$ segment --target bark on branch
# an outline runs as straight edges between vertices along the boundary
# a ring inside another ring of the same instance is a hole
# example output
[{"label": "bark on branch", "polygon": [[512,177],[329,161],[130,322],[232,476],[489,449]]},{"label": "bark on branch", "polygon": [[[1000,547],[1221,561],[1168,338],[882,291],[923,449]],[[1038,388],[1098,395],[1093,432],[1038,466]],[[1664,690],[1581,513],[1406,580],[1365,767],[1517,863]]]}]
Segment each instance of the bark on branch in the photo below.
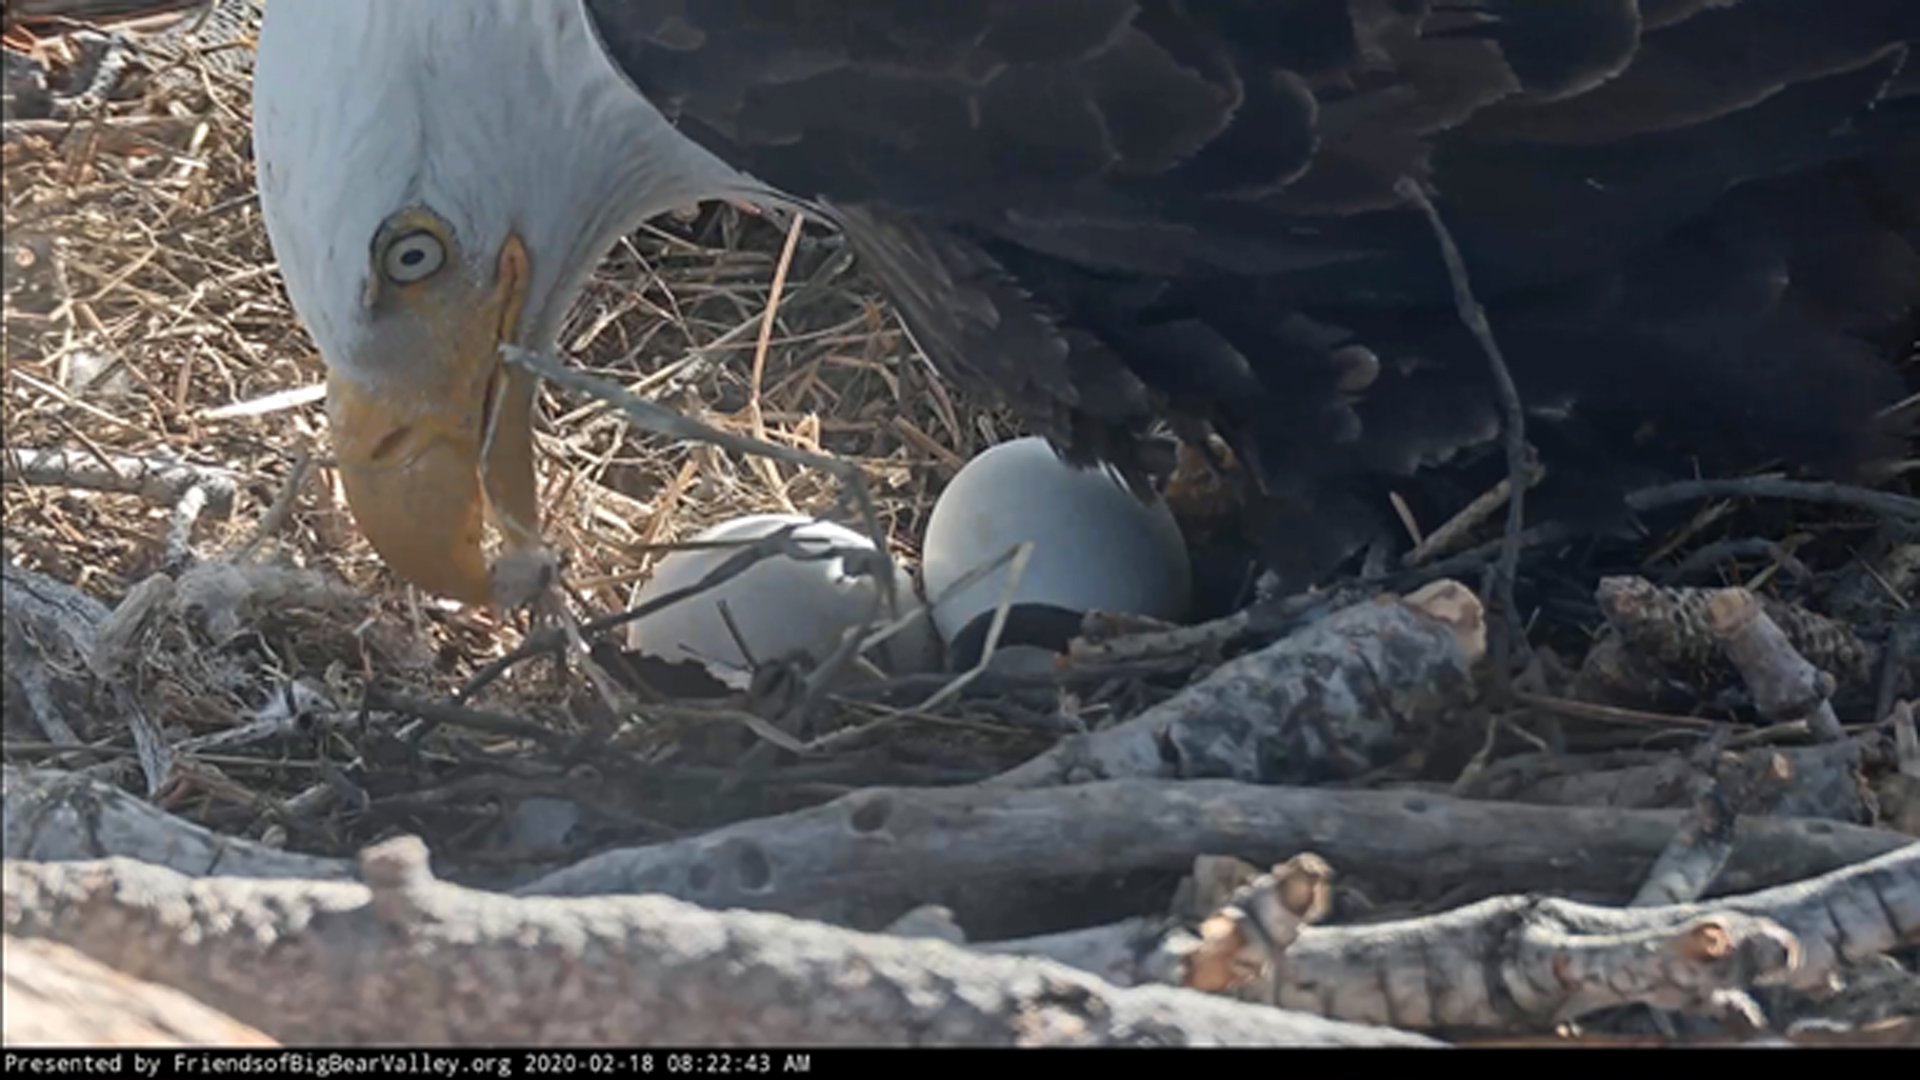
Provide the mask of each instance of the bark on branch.
[{"label": "bark on branch", "polygon": [[1615,908],[1528,897],[1497,898],[1432,918],[1370,926],[1305,928],[1279,965],[1273,1001],[1280,1005],[1360,1021],[1423,1029],[1532,1027],[1614,1005],[1641,1003],[1669,1009],[1697,1008],[1717,990],[1769,984],[1814,989],[1849,964],[1920,940],[1920,842],[1815,879],[1713,902],[1645,908]]},{"label": "bark on branch", "polygon": [[940,942],[873,936],[761,913],[717,913],[661,897],[521,900],[433,881],[419,841],[406,838],[367,849],[360,868],[367,884],[190,878],[126,860],[51,865],[7,861],[1,887],[7,933],[66,943],[129,975],[171,986],[288,1044],[536,1044],[817,1045],[1421,1045],[1423,1039],[1162,987],[1114,988],[1081,971],[1038,960],[980,955]]},{"label": "bark on branch", "polygon": [[1486,626],[1479,598],[1459,583],[1442,580],[1404,598],[1385,597],[1347,607],[1263,649],[1238,657],[1163,703],[1113,727],[1073,739],[989,781],[997,786],[1036,787],[1095,779],[1197,777],[1227,777],[1261,783],[1298,783],[1365,772],[1432,743],[1473,695],[1472,667],[1485,655]]},{"label": "bark on branch", "polygon": [[[966,897],[1014,897],[1050,883],[1149,871],[1187,872],[1198,854],[1230,854],[1264,866],[1312,849],[1344,876],[1383,874],[1397,878],[1415,864],[1434,888],[1465,886],[1475,896],[1542,890],[1624,901],[1686,818],[1684,812],[1536,806],[1457,799],[1421,793],[1264,787],[1224,781],[1114,781],[1052,789],[871,789],[802,811],[741,823],[685,840],[607,852],[521,887],[521,896],[656,892],[712,907],[768,910],[876,930],[923,903],[948,904],[966,917]],[[194,875],[339,879],[350,867],[208,833],[111,786],[56,772],[4,768],[7,855],[48,861],[130,856]],[[1828,822],[1759,818],[1741,820],[1720,888],[1738,892],[1807,878],[1899,848],[1912,838],[1895,832]],[[992,932],[978,924],[967,927],[978,937]]]},{"label": "bark on branch", "polygon": [[7,1047],[142,1046],[272,1046],[277,1044],[259,1032],[172,989],[129,977],[66,946],[43,940],[8,938],[0,942],[0,965],[4,965],[3,1041]]},{"label": "bark on branch", "polygon": [[[1501,897],[1433,916],[1354,926],[1288,925],[1262,978],[1234,986],[1234,995],[1346,1020],[1457,1035],[1534,1031],[1605,1008],[1633,1004],[1684,1011],[1716,1011],[1724,993],[1764,986],[1816,989],[1852,964],[1920,940],[1920,844],[1910,844],[1887,855],[1803,882],[1705,903],[1619,909],[1530,896]],[[1069,933],[974,945],[994,954],[1044,956],[1097,973],[1120,986],[1164,982],[1218,989],[1217,969],[1200,966],[1204,951],[1178,920],[1140,918]]]}]

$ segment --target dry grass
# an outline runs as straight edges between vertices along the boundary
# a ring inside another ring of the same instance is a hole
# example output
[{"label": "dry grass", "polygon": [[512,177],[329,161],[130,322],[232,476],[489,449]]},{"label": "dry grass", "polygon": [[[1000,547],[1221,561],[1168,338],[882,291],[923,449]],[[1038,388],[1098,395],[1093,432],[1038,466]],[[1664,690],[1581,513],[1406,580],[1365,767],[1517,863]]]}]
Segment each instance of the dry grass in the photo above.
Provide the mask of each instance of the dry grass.
[{"label": "dry grass", "polygon": [[[232,514],[201,519],[191,537],[196,559],[248,568],[218,587],[258,640],[242,651],[257,665],[246,679],[198,606],[192,624],[148,635],[140,690],[169,741],[188,746],[175,763],[182,780],[163,802],[208,825],[251,835],[284,834],[286,801],[310,790],[328,748],[269,740],[222,753],[193,751],[194,738],[256,723],[285,686],[311,686],[349,712],[369,684],[441,701],[477,669],[520,644],[522,628],[424,601],[388,574],[353,525],[329,457],[319,363],[281,288],[253,193],[246,78],[187,61],[190,91],[119,102],[77,122],[10,121],[4,151],[7,258],[4,322],[6,436],[10,448],[64,449],[83,459],[179,460],[236,478]],[[1016,433],[1005,418],[938,383],[829,233],[718,204],[651,223],[621,241],[600,267],[562,333],[562,350],[585,369],[723,428],[858,462],[865,470],[896,555],[912,566],[921,525],[942,485],[972,452]],[[830,476],[640,434],[606,406],[543,386],[537,442],[549,538],[570,557],[569,582],[586,609],[624,609],[662,546],[741,513],[830,511],[838,490]],[[169,506],[135,495],[9,482],[3,490],[7,557],[114,606],[145,578],[169,568]],[[496,685],[482,705],[575,727],[576,683],[537,663]],[[241,593],[336,578],[354,600],[260,605]],[[300,846],[346,850],[395,821],[306,832]],[[9,730],[9,760],[53,763],[37,732]],[[95,747],[131,782],[133,750],[122,738]],[[648,759],[685,731],[670,723],[635,754]],[[789,235],[795,239],[773,319],[767,309]],[[286,568],[316,572],[318,578],[286,579]],[[480,739],[496,752],[514,740]]]}]

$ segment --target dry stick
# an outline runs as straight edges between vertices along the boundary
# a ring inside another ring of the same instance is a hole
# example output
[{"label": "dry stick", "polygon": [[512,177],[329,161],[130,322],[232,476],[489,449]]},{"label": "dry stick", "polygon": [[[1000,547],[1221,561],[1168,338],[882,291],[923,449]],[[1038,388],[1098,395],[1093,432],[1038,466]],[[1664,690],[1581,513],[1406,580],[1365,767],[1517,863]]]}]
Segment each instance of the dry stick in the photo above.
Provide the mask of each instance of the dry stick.
[{"label": "dry stick", "polygon": [[847,486],[879,553],[887,552],[885,533],[859,467],[828,455],[817,454],[724,431],[691,418],[658,403],[645,400],[608,381],[569,369],[546,355],[505,344],[500,348],[505,361],[530,371],[562,387],[600,399],[621,410],[636,427],[663,437],[703,442],[734,453],[771,458],[791,464],[825,471]]},{"label": "dry stick", "polygon": [[[1765,804],[1776,801],[1794,777],[1790,762],[1784,755],[1768,754],[1752,760],[1729,754],[1722,756],[1716,744],[1710,743],[1699,752],[1705,758],[1698,797],[1688,819],[1656,863],[1628,906],[1641,907],[1690,902],[1704,896],[1732,854],[1735,824],[1741,816],[1768,809]],[[1725,728],[1718,730],[1724,740]]]},{"label": "dry stick", "polygon": [[1763,557],[1778,565],[1796,580],[1803,582],[1811,580],[1812,574],[1808,567],[1776,540],[1756,537],[1718,541],[1698,548],[1677,564],[1660,575],[1659,583],[1668,586],[1677,585],[1718,567],[1721,563],[1736,559]]},{"label": "dry stick", "polygon": [[[66,718],[67,700],[80,698],[63,672],[88,672],[86,662],[93,653],[98,628],[110,612],[98,600],[70,585],[15,564],[10,557],[0,567],[5,582],[0,589],[0,617],[5,623],[4,647],[7,678],[20,686],[26,718],[37,726],[49,742],[78,749],[85,743]],[[95,716],[86,718],[96,723],[109,718]],[[18,718],[9,717],[9,727]]]},{"label": "dry stick", "polygon": [[[1537,805],[1588,806],[1602,805],[1623,809],[1658,809],[1687,805],[1688,762],[1669,751],[1637,750],[1575,755],[1533,753],[1507,757],[1491,766],[1466,790],[1454,792],[1462,797],[1516,801]],[[1741,734],[1727,739],[1728,747],[1737,749],[1746,768],[1765,769],[1774,753],[1786,759],[1795,781],[1768,812],[1779,816],[1838,821],[1872,820],[1873,810],[1858,779],[1863,757],[1876,760],[1885,756],[1884,735],[1869,728],[1849,741],[1767,749]]]},{"label": "dry stick", "polygon": [[[748,409],[754,438],[766,439],[766,430],[761,403],[764,373],[789,271],[806,222],[806,214],[796,210],[776,264],[767,302],[759,327],[750,376]],[[769,480],[773,481],[772,488],[783,502],[787,502],[786,485],[769,463]]]},{"label": "dry stick", "polygon": [[[1267,862],[1311,848],[1352,874],[1402,874],[1409,863],[1431,866],[1436,888],[1460,878],[1509,893],[1550,887],[1602,893],[1639,874],[1671,837],[1680,814],[1536,808],[1392,793],[1276,789],[1216,782],[1129,783],[1024,792],[874,790],[818,808],[594,859],[517,891],[524,894],[660,893],[713,908],[748,907],[877,928],[930,898],[946,902],[982,888],[1012,896],[1054,879],[1104,878],[1142,870],[1190,871],[1197,851],[1235,852]],[[62,772],[4,767],[6,850],[11,856],[52,862],[124,855],[194,876],[340,879],[352,875],[346,863],[305,857],[210,833],[109,784]],[[1727,886],[1749,889],[1812,876],[1913,844],[1910,836],[1843,825],[1759,819],[1741,823]]]},{"label": "dry stick", "polygon": [[1443,580],[1407,597],[1379,598],[1344,608],[1273,644],[1231,660],[1167,700],[1126,721],[1086,736],[1076,736],[989,781],[993,786],[1040,786],[1080,778],[1225,776],[1279,783],[1316,781],[1330,773],[1352,775],[1382,766],[1433,739],[1472,696],[1472,669],[1485,652],[1485,626],[1479,600],[1461,584]]},{"label": "dry stick", "polygon": [[[1727,999],[1758,985],[1818,986],[1842,967],[1920,939],[1920,845],[1911,846],[1801,882],[1708,903],[1616,908],[1531,896],[1499,896],[1449,913],[1339,928],[1293,924],[1294,935],[1273,966],[1271,989],[1282,1007],[1410,1029],[1534,1030],[1602,1008],[1630,1005],[1720,1011]],[[1119,985],[1171,982],[1222,989],[1240,998],[1266,997],[1270,989],[1196,969],[1190,936],[1166,919],[1137,918],[1088,930],[972,945],[981,952],[1044,956],[1094,972]]]},{"label": "dry stick", "polygon": [[[60,700],[74,688],[76,680],[67,673],[76,665],[92,674],[101,627],[111,618],[105,606],[71,586],[14,564],[9,558],[4,565],[4,612],[9,673],[21,684],[30,709],[52,742],[80,741],[61,715]],[[175,760],[164,735],[145,710],[126,679],[105,679],[92,683],[79,697],[97,708],[96,693],[111,701],[112,718],[125,725],[133,741],[149,797],[160,790],[173,774]]]},{"label": "dry stick", "polygon": [[164,549],[167,566],[180,568],[192,560],[191,534],[201,515],[209,509],[223,516],[231,512],[238,491],[233,476],[225,471],[182,462],[120,456],[103,458],[79,451],[10,448],[0,459],[6,462],[5,477],[8,481],[137,495],[147,500],[171,506]]},{"label": "dry stick", "polygon": [[134,976],[168,984],[287,1043],[489,1045],[636,1044],[771,1046],[803,1044],[1044,1045],[1432,1044],[1421,1036],[1345,1024],[1163,987],[1114,988],[1083,972],[1042,961],[980,955],[939,942],[869,935],[752,912],[716,912],[662,897],[527,900],[470,890],[434,880],[423,844],[407,836],[365,850],[358,882],[195,881],[126,859],[65,866],[8,861],[0,878],[6,931],[72,945]]},{"label": "dry stick", "polygon": [[[1630,510],[1648,511],[1686,502],[1720,498],[1762,498],[1840,506],[1868,511],[1882,517],[1906,521],[1920,521],[1920,499],[1843,484],[1762,477],[1683,481],[1649,487],[1627,494],[1625,501]],[[1505,554],[1505,537],[1424,566],[1368,580],[1363,583],[1398,588],[1412,586],[1438,577],[1457,576],[1485,566]],[[1581,530],[1561,523],[1551,523],[1524,529],[1518,543],[1524,549],[1572,540],[1582,535]]]},{"label": "dry stick", "polygon": [[198,121],[190,118],[150,115],[102,116],[80,119],[12,118],[0,123],[0,131],[8,138],[31,135],[54,137],[98,129],[136,132],[150,135],[155,138],[190,131]]},{"label": "dry stick", "polygon": [[[1279,1001],[1284,1007],[1321,1011],[1344,989],[1334,1016],[1364,1022],[1386,1022],[1413,1028],[1535,1026],[1626,1003],[1680,1010],[1718,1007],[1718,992],[1768,984],[1817,989],[1853,963],[1920,941],[1920,842],[1798,883],[1703,903],[1643,908],[1617,908],[1535,897],[1496,898],[1436,917],[1395,924],[1307,929],[1286,955]],[[1450,993],[1432,997],[1427,986],[1446,986]]]},{"label": "dry stick", "polygon": [[366,709],[399,713],[425,722],[421,736],[443,724],[505,737],[536,742],[551,751],[561,751],[576,740],[552,727],[511,715],[487,712],[458,705],[451,705],[416,698],[377,687],[367,689],[363,703]]},{"label": "dry stick", "polygon": [[[1742,814],[1770,809],[1763,804],[1776,802],[1794,776],[1786,757],[1766,754],[1759,769],[1742,768],[1746,763],[1734,755],[1720,753],[1728,731],[1723,727],[1694,755],[1703,761],[1694,779],[1699,790],[1694,807],[1627,906],[1642,908],[1690,902],[1703,897],[1732,854],[1734,825]],[[1701,1003],[1748,1031],[1766,1027],[1765,1013],[1740,985],[1721,986]],[[1650,1016],[1657,1029],[1671,1037],[1677,1033],[1666,1014],[1655,1009]]]},{"label": "dry stick", "polygon": [[1844,506],[1868,511],[1884,517],[1920,522],[1920,499],[1840,483],[1798,481],[1772,477],[1749,477],[1683,481],[1660,485],[1631,493],[1625,501],[1632,510],[1650,510],[1678,503],[1717,498],[1765,498]]},{"label": "dry stick", "polygon": [[[804,911],[814,903],[890,902],[895,890],[925,889],[933,895],[986,874],[1011,891],[1054,875],[1187,868],[1193,850],[1241,850],[1268,859],[1316,845],[1350,869],[1400,875],[1408,862],[1429,862],[1435,879],[1465,878],[1504,888],[1555,887],[1612,894],[1619,881],[1637,879],[1682,823],[1680,814],[1595,811],[1582,804],[1560,809],[1439,800],[1406,791],[1358,796],[1177,782],[1023,799],[980,798],[954,809],[943,795],[926,803],[911,791],[898,794],[899,858],[862,867],[860,845],[837,847],[849,807],[741,824],[728,851],[751,857],[755,849],[791,850],[819,862],[826,875],[853,873],[869,883],[867,894],[850,896],[840,887],[815,896],[807,878],[780,869],[766,890],[726,895],[729,903]],[[213,837],[113,787],[61,772],[7,771],[7,851],[48,859],[125,855],[205,874],[207,864],[180,865],[167,854],[247,842]],[[1840,861],[1868,857],[1908,841],[1898,834],[1823,821],[1743,822],[1730,887],[1750,887],[1825,871]],[[643,866],[685,866],[688,877],[668,890],[687,899],[712,902],[699,861],[732,856],[696,846],[688,850],[646,849],[605,857],[582,891],[629,891],[627,884],[602,877]],[[664,771],[629,764],[621,770],[648,782],[709,784],[726,773],[680,766]],[[1077,822],[1097,815],[1113,851],[1083,851]],[[872,783],[799,765],[787,778]],[[219,873],[252,874],[232,854],[218,861]],[[74,811],[44,818],[47,807],[69,800]],[[595,753],[593,742],[582,740],[569,757]],[[71,800],[46,795],[73,783]],[[1232,819],[1220,832],[1206,814]],[[967,778],[953,775],[926,781],[952,784]],[[1340,822],[1315,835],[1314,821]],[[823,822],[829,835],[808,837]],[[126,818],[150,824],[133,830]]]},{"label": "dry stick", "polygon": [[[882,715],[870,721],[849,726],[815,738],[802,749],[817,755],[858,740],[905,717],[926,715],[933,709],[959,695],[976,682],[994,677],[990,668],[1032,550],[1032,543],[1023,541],[987,563],[971,568],[938,597],[931,598],[924,608],[904,616],[872,639],[879,640],[903,626],[914,617],[925,617],[944,597],[964,590],[1005,564],[1010,565],[1009,575],[996,606],[978,658],[969,669],[945,679],[917,704],[904,707],[874,706]],[[892,685],[900,686],[908,680],[891,680]]]},{"label": "dry stick", "polygon": [[706,443],[731,452],[772,459],[827,472],[841,482],[842,490],[837,502],[843,506],[850,502],[859,515],[873,546],[874,555],[882,564],[877,576],[883,595],[890,604],[896,600],[894,567],[888,547],[888,539],[860,467],[829,455],[817,454],[721,430],[632,393],[611,382],[569,368],[546,355],[505,343],[500,349],[505,362],[522,367],[562,387],[592,396],[622,411],[633,425],[660,436]]},{"label": "dry stick", "polygon": [[[1507,502],[1512,486],[1511,478],[1503,478],[1492,488],[1478,497],[1423,539],[1417,539],[1415,547],[1404,554],[1401,560],[1403,566],[1416,566],[1438,555],[1452,550]],[[1544,475],[1544,469],[1533,463],[1527,472],[1527,486],[1534,486]]]},{"label": "dry stick", "polygon": [[1833,676],[1807,661],[1752,594],[1744,589],[1732,588],[1718,591],[1708,602],[1713,632],[1752,693],[1756,707],[1764,718],[1776,722],[1805,720],[1817,738],[1829,742],[1838,742],[1846,736],[1829,700],[1836,686]]},{"label": "dry stick", "polygon": [[314,463],[314,455],[311,446],[302,446],[284,482],[250,537],[232,556],[237,562],[249,559],[270,537],[281,529],[291,517],[299,496]]},{"label": "dry stick", "polygon": [[1486,355],[1494,383],[1504,431],[1509,491],[1506,520],[1498,559],[1491,574],[1490,590],[1496,608],[1492,649],[1495,696],[1504,699],[1510,690],[1511,665],[1516,647],[1524,655],[1526,646],[1514,592],[1520,554],[1524,512],[1524,495],[1533,466],[1526,442],[1523,411],[1516,386],[1488,322],[1484,308],[1473,295],[1464,261],[1438,210],[1420,184],[1410,177],[1402,177],[1395,185],[1396,194],[1415,205],[1428,218],[1451,282],[1458,315]]},{"label": "dry stick", "polygon": [[[1031,542],[1022,542],[983,566],[972,569],[948,589],[949,593],[961,590],[1005,563],[1011,563],[1008,580],[1003,589],[980,658],[970,670],[958,674],[916,707],[890,711],[878,720],[838,731],[803,745],[767,740],[797,753],[818,752],[860,737],[909,713],[924,713],[964,691],[966,687],[986,673],[1005,624],[1012,601],[1022,579],[1032,548]],[[876,622],[881,598],[877,593],[862,628],[847,632],[832,657],[807,677],[804,693],[794,715],[804,715],[831,687],[832,679],[854,653],[866,647],[867,640],[880,640],[912,618],[927,617],[925,612],[940,601],[936,597],[926,610],[911,612],[869,639],[868,629]],[[764,768],[771,760],[771,748],[763,744],[752,748],[740,763],[740,778]]]},{"label": "dry stick", "polygon": [[292,853],[247,839],[219,834],[166,812],[118,786],[75,773],[49,769],[25,769],[10,765],[0,766],[0,791],[4,791],[4,850],[8,858],[60,862],[115,856],[135,859],[196,877],[210,875],[342,881],[353,876],[351,861]]},{"label": "dry stick", "polygon": [[222,514],[230,510],[236,490],[235,478],[228,471],[175,461],[114,455],[103,461],[91,454],[72,450],[10,447],[1,459],[5,464],[5,477],[8,481],[46,486],[57,486],[135,495],[162,505],[176,504],[196,488],[203,490],[204,506]]},{"label": "dry stick", "polygon": [[[1039,788],[872,788],[813,808],[731,825],[692,838],[602,853],[520,887],[522,895],[592,895],[621,892],[661,892],[713,907],[743,906],[867,927],[882,927],[910,908],[935,901],[962,909],[971,895],[1020,896],[1047,883],[1191,868],[1194,852],[1217,852],[1267,864],[1313,849],[1347,875],[1402,878],[1413,864],[1436,889],[1459,883],[1485,893],[1538,889],[1624,900],[1685,819],[1682,812],[1522,805],[1458,799],[1421,792],[1338,790],[1248,784],[1218,780],[1124,780]],[[1837,823],[1755,818],[1741,822],[1724,887],[1753,888],[1821,873],[1913,842],[1903,834]]]}]

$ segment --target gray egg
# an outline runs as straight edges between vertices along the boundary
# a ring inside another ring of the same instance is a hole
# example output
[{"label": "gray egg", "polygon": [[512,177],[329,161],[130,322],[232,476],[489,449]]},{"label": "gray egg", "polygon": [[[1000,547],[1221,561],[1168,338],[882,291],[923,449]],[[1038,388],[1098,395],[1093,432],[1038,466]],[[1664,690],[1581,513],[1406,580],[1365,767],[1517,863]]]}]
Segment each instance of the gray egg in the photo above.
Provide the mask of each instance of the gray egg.
[{"label": "gray egg", "polygon": [[1009,565],[962,589],[954,586],[969,572],[988,563],[1025,540],[1034,545],[1012,603],[1067,614],[1100,611],[1141,615],[1176,622],[1186,618],[1191,600],[1191,571],[1184,539],[1169,509],[1157,498],[1143,504],[1110,469],[1080,469],[1063,462],[1044,439],[1031,436],[997,445],[968,462],[942,492],[930,517],[924,541],[922,575],[935,626],[948,643],[995,612],[1008,579]]},{"label": "gray egg", "polygon": [[[881,587],[873,576],[851,574],[842,558],[801,559],[775,554],[713,588],[681,600],[631,623],[627,641],[632,650],[673,662],[697,660],[722,681],[737,688],[746,686],[752,670],[721,615],[722,602],[754,661],[762,663],[803,653],[817,664],[833,654],[846,630],[863,624]],[[874,551],[869,538],[835,523],[790,514],[759,514],[732,519],[698,534],[695,541],[743,544],[765,537],[788,525],[799,525],[792,537],[804,550],[823,551],[830,548]],[[896,565],[896,608],[888,610],[883,599],[880,617],[890,621],[897,614],[920,609],[922,616],[871,653],[896,673],[930,670],[938,666],[938,644],[908,574]],[[672,552],[663,558],[634,598],[634,606],[696,584],[741,549],[730,547]]]}]

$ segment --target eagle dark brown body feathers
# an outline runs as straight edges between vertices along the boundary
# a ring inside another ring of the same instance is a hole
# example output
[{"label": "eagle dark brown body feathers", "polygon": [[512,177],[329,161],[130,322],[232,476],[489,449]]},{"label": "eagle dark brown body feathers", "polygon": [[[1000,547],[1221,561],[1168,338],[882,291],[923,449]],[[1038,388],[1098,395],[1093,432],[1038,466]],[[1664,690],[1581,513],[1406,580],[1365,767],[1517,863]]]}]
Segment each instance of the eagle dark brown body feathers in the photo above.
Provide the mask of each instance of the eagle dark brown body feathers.
[{"label": "eagle dark brown body feathers", "polygon": [[1552,468],[1604,484],[1623,464],[1660,457],[1718,468],[1773,459],[1844,472],[1899,449],[1898,432],[1881,413],[1902,395],[1920,300],[1920,9],[1914,0],[912,0],[587,0],[604,42],[635,84],[689,136],[738,167],[835,217],[934,365],[960,383],[996,394],[1076,459],[1104,458],[1144,475],[1156,420],[1219,431],[1266,488],[1275,522],[1293,522],[1298,570],[1322,569],[1391,520],[1383,491],[1417,471],[1471,458],[1498,439],[1486,363],[1454,318],[1448,281],[1426,222],[1393,192],[1403,175],[1427,184],[1461,245]]}]

